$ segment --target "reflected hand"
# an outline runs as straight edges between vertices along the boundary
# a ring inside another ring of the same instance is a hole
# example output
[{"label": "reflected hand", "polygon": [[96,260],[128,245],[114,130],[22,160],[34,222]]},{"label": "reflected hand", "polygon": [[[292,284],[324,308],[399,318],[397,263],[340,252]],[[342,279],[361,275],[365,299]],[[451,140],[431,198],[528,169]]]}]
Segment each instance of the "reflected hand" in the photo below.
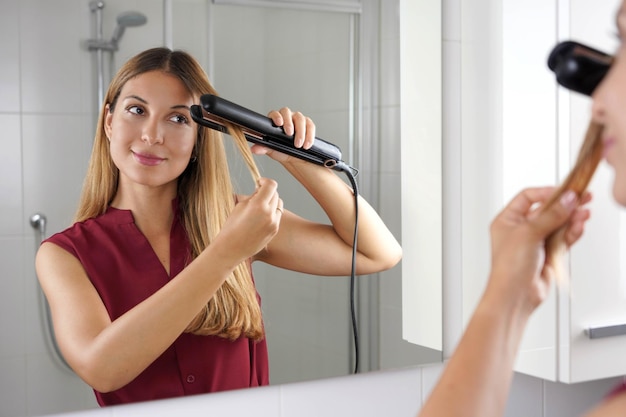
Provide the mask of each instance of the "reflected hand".
[{"label": "reflected hand", "polygon": [[[285,133],[290,136],[294,134],[294,147],[299,148],[308,149],[313,145],[315,137],[315,125],[311,118],[304,115],[300,112],[294,112],[285,106],[279,110],[271,110],[268,115],[276,126],[282,126]],[[253,153],[258,155],[265,154],[280,162],[286,162],[294,159],[278,151],[272,150],[259,144],[254,144],[251,149]]]},{"label": "reflected hand", "polygon": [[278,193],[276,181],[266,178],[260,178],[255,192],[249,196],[239,196],[235,207],[229,216],[216,239],[220,244],[227,248],[228,253],[231,253],[242,261],[251,257],[263,250],[278,232],[283,212],[283,202]]},{"label": "reflected hand", "polygon": [[488,288],[497,290],[500,295],[512,300],[522,301],[527,308],[534,309],[545,299],[553,274],[552,267],[545,262],[545,239],[554,231],[567,222],[565,238],[568,247],[575,243],[583,234],[585,222],[589,219],[590,211],[582,206],[591,200],[591,194],[585,193],[579,200],[573,192],[568,192],[556,203],[546,210],[540,208],[546,202],[556,189],[552,187],[525,189],[515,197],[511,201],[496,217],[491,224],[492,257],[491,274]]}]

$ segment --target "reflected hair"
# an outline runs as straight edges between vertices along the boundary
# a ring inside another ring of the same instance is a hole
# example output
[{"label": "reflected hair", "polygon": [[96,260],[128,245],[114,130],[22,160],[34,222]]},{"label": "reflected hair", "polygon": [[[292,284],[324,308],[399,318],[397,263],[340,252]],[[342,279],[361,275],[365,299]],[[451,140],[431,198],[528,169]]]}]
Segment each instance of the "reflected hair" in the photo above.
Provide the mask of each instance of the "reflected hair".
[{"label": "reflected hair", "polygon": [[[183,51],[160,47],[147,50],[134,56],[121,67],[109,85],[99,117],[91,156],[78,208],[74,220],[78,222],[104,214],[117,192],[120,171],[113,163],[105,131],[106,105],[112,114],[115,110],[118,98],[126,82],[146,72],[159,71],[175,76],[183,83],[196,102],[202,94],[217,94],[200,64],[190,55]],[[179,177],[177,190],[180,218],[188,237],[191,249],[187,264],[201,253],[216,237],[235,205],[234,187],[230,176],[223,135],[214,130],[199,126],[194,151],[195,161],[190,163]],[[201,335],[213,335],[233,340],[242,336],[260,341],[264,336],[259,300],[253,281],[250,263],[246,261],[237,266],[208,302],[187,327],[185,332]],[[255,183],[260,175],[243,132],[235,125],[226,125]]]},{"label": "reflected hair", "polygon": [[[587,188],[602,158],[602,136],[603,126],[591,120],[587,129],[585,137],[578,154],[575,164],[566,178],[544,206],[544,210],[547,209],[557,202],[566,191],[571,190],[580,198]],[[561,269],[561,259],[567,248],[565,240],[565,233],[569,224],[566,223],[547,237],[545,244],[546,256],[546,262],[555,270],[557,278],[562,282],[564,275]]]}]

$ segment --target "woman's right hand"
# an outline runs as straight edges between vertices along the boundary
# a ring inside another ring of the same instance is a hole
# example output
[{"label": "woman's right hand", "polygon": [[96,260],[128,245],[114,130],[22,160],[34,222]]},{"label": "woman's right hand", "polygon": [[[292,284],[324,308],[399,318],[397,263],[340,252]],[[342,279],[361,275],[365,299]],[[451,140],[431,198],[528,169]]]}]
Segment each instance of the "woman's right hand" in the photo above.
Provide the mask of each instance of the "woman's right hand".
[{"label": "woman's right hand", "polygon": [[248,196],[239,196],[235,207],[226,221],[216,239],[225,248],[242,261],[253,256],[265,248],[279,230],[280,221],[283,213],[283,202],[278,193],[276,181],[266,178],[260,178],[254,193]]},{"label": "woman's right hand", "polygon": [[591,212],[583,206],[591,200],[591,194],[585,193],[579,200],[573,192],[569,191],[564,194],[559,201],[546,210],[542,210],[542,205],[556,192],[554,187],[525,189],[512,199],[493,221],[491,225],[492,257],[490,278],[487,290],[496,290],[499,297],[505,297],[513,303],[522,302],[521,306],[529,312],[535,309],[546,297],[554,273],[553,266],[546,263],[545,252],[545,239],[562,225],[568,222],[565,236],[565,240],[568,247],[575,243],[582,235],[585,223],[589,218]]}]

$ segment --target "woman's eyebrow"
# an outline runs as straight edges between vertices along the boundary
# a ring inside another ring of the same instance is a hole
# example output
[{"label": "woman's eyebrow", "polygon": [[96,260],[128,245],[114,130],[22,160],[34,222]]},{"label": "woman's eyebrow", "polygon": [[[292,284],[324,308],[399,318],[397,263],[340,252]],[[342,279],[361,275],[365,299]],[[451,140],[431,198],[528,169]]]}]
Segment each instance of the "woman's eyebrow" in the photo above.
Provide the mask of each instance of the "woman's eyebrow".
[{"label": "woman's eyebrow", "polygon": [[125,97],[125,100],[130,99],[135,99],[145,104],[148,104],[148,102],[144,99],[136,95],[129,95]]},{"label": "woman's eyebrow", "polygon": [[[136,95],[129,95],[125,97],[125,101],[127,99],[134,99],[139,101],[145,104],[148,104],[148,101]],[[175,105],[171,106],[171,109],[184,109],[188,111],[190,111],[190,106],[183,104],[177,104],[179,105]]]}]

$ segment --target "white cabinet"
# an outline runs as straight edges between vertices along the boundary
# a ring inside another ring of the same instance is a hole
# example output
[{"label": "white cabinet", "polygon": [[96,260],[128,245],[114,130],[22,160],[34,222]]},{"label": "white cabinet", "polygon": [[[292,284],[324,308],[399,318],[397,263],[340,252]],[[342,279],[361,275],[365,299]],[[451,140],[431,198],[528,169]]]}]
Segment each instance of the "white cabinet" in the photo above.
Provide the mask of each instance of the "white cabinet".
[{"label": "white cabinet", "polygon": [[438,351],[442,351],[442,217],[443,213],[442,178],[442,65],[441,26],[442,6],[439,0],[420,1],[400,0],[401,96],[401,111],[402,229],[403,261],[402,286],[403,338],[411,343]]},{"label": "white cabinet", "polygon": [[[549,51],[560,40],[575,40],[611,53],[616,46],[614,18],[620,1],[589,2],[580,0],[556,1],[535,0],[529,1],[504,0],[502,10],[503,43],[502,48],[502,204],[524,186],[553,184],[565,177],[576,157],[590,117],[591,99],[554,86],[554,77],[545,64]],[[592,213],[585,235],[572,250],[568,259],[569,276],[533,316],[523,340],[516,367],[518,371],[546,379],[572,383],[626,374],[626,362],[622,359],[626,348],[626,334],[592,339],[584,330],[626,323],[626,217],[613,201],[611,194],[612,172],[602,163],[590,187],[593,194]]]}]

